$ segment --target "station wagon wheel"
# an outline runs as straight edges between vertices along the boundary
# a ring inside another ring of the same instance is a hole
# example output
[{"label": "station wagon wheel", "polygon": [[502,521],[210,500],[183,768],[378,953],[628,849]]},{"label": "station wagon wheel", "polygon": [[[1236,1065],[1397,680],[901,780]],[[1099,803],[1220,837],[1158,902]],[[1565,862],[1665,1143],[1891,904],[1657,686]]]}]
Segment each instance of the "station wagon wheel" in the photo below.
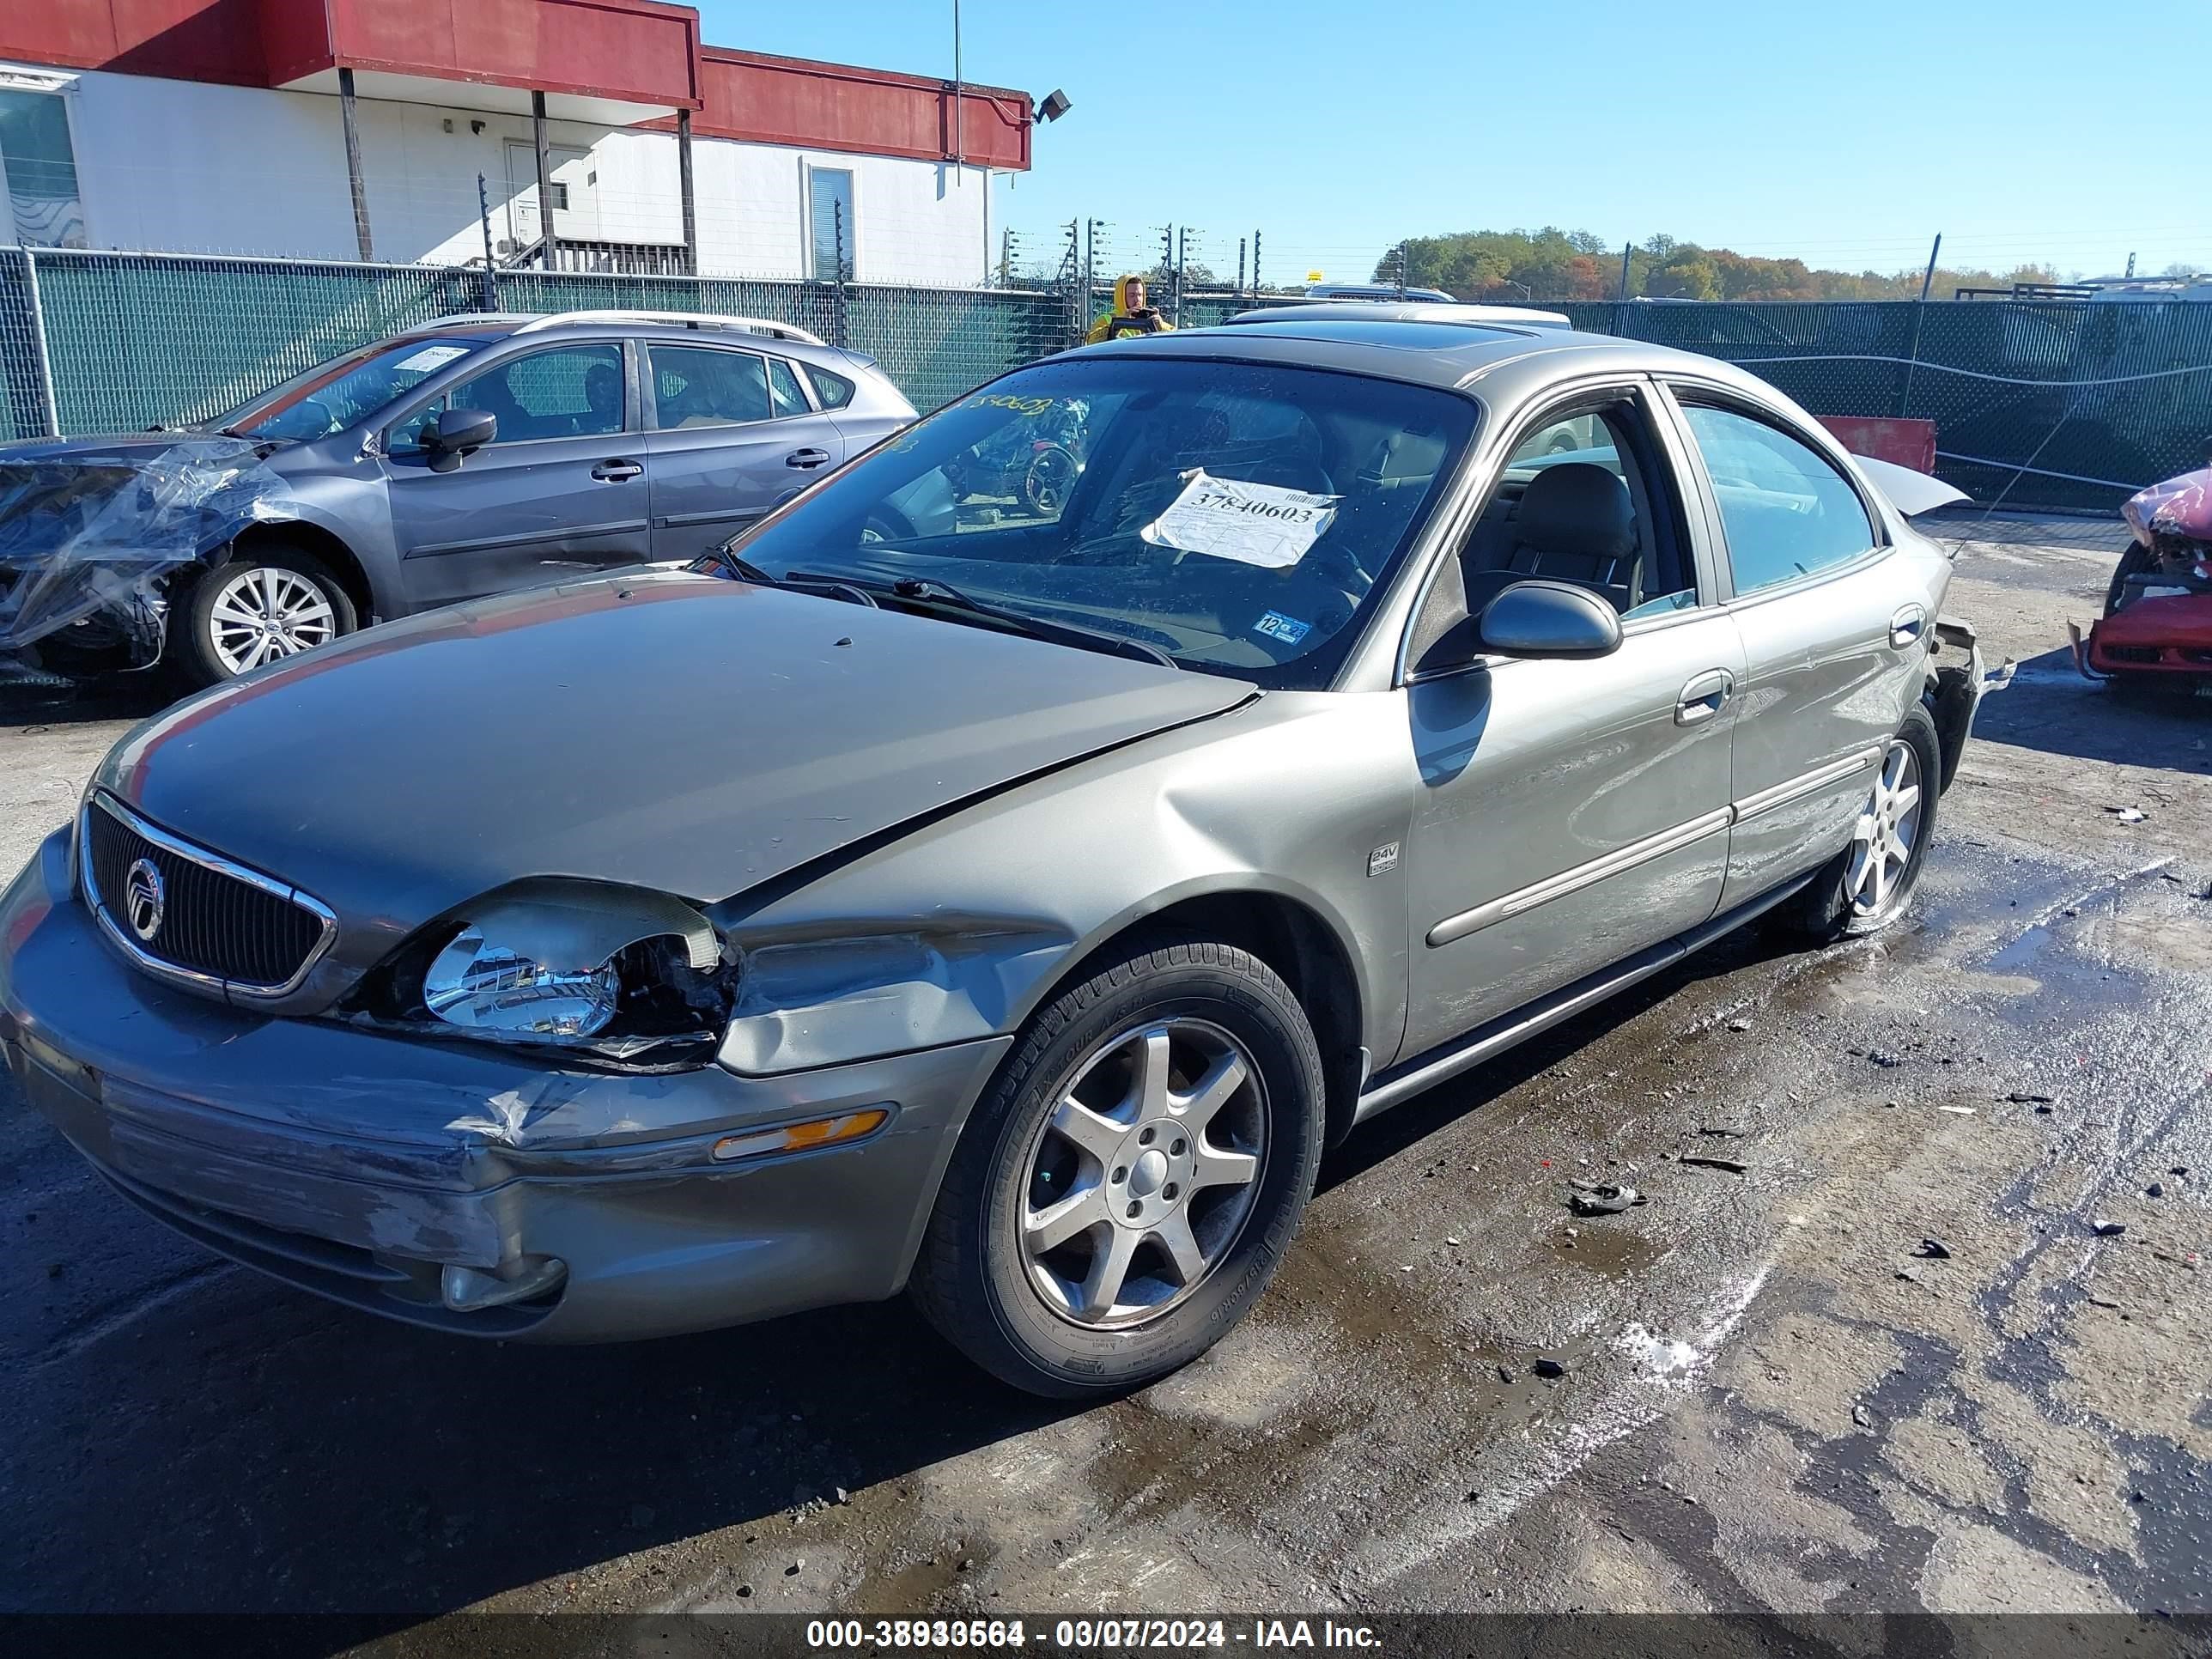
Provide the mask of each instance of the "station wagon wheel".
[{"label": "station wagon wheel", "polygon": [[1036,453],[1024,479],[1024,495],[1028,507],[1040,517],[1055,517],[1065,508],[1067,495],[1078,474],[1074,459],[1066,449],[1054,445]]},{"label": "station wagon wheel", "polygon": [[1940,750],[1934,720],[1924,704],[1915,703],[1896,733],[1883,747],[1878,766],[1853,816],[1845,848],[1816,874],[1803,890],[1773,913],[1772,920],[1780,928],[1815,943],[1881,930],[1898,921],[1911,906],[1933,832],[1942,778]]},{"label": "station wagon wheel", "polygon": [[1041,1126],[1030,1156],[1026,1199],[1018,1224],[1033,1285],[1054,1312],[1081,1325],[1106,1329],[1152,1317],[1191,1295],[1228,1255],[1251,1212],[1267,1148],[1267,1103],[1257,1066],[1237,1039],[1209,1021],[1178,1019],[1145,1024],[1109,1037],[1083,1060],[1071,1086]]},{"label": "station wagon wheel", "polygon": [[203,575],[175,608],[170,628],[170,651],[184,674],[198,684],[210,684],[319,647],[356,629],[356,612],[343,586],[319,560],[292,548],[270,546],[252,556],[236,558]]},{"label": "station wagon wheel", "polygon": [[1098,961],[1035,1012],[969,1115],[945,1176],[910,1286],[926,1316],[970,1358],[1016,1387],[1065,1398],[1124,1391],[1165,1375],[1210,1348],[1244,1313],[1274,1273],[1313,1187],[1324,1135],[1322,1058],[1303,1009],[1278,974],[1250,952],[1217,939],[1145,940]]}]

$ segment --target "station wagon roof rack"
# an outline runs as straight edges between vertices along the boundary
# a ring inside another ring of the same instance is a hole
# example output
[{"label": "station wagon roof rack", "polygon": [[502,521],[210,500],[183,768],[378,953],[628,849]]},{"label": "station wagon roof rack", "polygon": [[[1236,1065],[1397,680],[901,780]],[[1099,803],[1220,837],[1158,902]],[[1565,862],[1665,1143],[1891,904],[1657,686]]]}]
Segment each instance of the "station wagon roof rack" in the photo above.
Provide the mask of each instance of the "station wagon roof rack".
[{"label": "station wagon roof rack", "polygon": [[552,313],[533,319],[516,331],[526,332],[569,323],[641,323],[753,333],[819,346],[824,343],[817,335],[793,325],[764,319],[712,313],[623,309],[606,309]]},{"label": "station wagon roof rack", "polygon": [[714,313],[622,309],[599,309],[545,313],[455,313],[419,325],[416,331],[479,327],[488,325],[514,325],[512,332],[521,333],[573,324],[645,323],[696,329],[746,332],[817,346],[825,343],[818,336],[799,326],[771,319]]}]

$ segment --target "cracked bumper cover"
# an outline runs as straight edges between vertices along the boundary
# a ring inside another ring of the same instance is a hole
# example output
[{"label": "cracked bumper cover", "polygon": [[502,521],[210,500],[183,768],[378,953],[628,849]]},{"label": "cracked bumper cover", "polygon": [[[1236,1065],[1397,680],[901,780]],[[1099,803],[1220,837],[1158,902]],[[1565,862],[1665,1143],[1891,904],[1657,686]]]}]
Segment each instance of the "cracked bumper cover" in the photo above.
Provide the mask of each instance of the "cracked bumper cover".
[{"label": "cracked bumper cover", "polygon": [[[212,1249],[296,1285],[369,1310],[464,1334],[550,1340],[609,1340],[710,1328],[829,1304],[885,1297],[902,1286],[957,1131],[1010,1040],[1001,1037],[765,1079],[714,1067],[658,1076],[548,1070],[526,1053],[380,1036],[326,1022],[245,1014],[161,984],[123,964],[70,891],[66,835],[56,834],[0,899],[0,1048],[29,1101],[128,1197]],[[734,1164],[713,1162],[714,1142],[732,1133],[878,1105],[893,1113],[880,1132],[846,1146]],[[456,1313],[440,1299],[443,1267],[511,1274],[546,1256],[567,1266],[559,1288],[535,1300]]]}]

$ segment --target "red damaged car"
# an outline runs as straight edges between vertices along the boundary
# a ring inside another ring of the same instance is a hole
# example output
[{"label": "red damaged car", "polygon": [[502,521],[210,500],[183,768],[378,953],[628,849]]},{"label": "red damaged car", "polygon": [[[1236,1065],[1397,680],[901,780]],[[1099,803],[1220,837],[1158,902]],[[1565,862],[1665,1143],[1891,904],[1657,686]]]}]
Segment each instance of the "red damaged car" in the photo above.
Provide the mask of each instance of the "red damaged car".
[{"label": "red damaged car", "polygon": [[2090,678],[2113,681],[2115,689],[2200,689],[2212,685],[2212,465],[2138,492],[2122,508],[2134,538],[2120,558],[2108,592],[2103,617],[2083,639],[2074,630],[2075,662]]}]

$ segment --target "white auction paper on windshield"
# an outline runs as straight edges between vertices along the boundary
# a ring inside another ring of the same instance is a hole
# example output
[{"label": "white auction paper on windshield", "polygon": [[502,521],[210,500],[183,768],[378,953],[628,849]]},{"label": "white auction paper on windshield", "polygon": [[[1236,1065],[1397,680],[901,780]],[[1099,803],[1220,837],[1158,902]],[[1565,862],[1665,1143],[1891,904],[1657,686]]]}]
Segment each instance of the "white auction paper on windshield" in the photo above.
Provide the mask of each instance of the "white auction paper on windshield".
[{"label": "white auction paper on windshield", "polygon": [[393,366],[396,371],[414,372],[432,370],[466,355],[466,348],[447,345],[430,345],[421,349]]},{"label": "white auction paper on windshield", "polygon": [[1269,569],[1295,567],[1329,526],[1341,496],[1214,477],[1200,468],[1184,474],[1185,488],[1158,518],[1139,532],[1143,540],[1188,552],[1233,560]]}]

